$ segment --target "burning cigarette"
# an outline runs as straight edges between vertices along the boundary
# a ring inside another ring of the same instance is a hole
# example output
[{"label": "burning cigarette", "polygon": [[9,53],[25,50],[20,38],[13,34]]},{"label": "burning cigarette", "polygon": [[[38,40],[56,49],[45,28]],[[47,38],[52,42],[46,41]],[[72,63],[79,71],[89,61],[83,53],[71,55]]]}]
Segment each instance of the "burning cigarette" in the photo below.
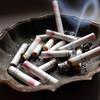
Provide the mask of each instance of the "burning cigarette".
[{"label": "burning cigarette", "polygon": [[90,60],[90,59],[99,55],[100,55],[100,46],[98,47],[97,47],[93,49],[82,54],[81,54],[69,59],[68,62],[73,66],[77,65],[79,63],[87,61],[85,60]]},{"label": "burning cigarette", "polygon": [[49,41],[43,46],[43,50],[46,51],[50,49],[54,44],[54,39],[49,39]]},{"label": "burning cigarette", "polygon": [[66,42],[65,41],[61,41],[59,42],[49,49],[48,51],[52,51],[56,50],[62,46],[66,44]]},{"label": "burning cigarette", "polygon": [[54,84],[59,82],[58,81],[58,80],[53,77],[42,70],[34,65],[27,61],[26,60],[23,64],[23,67],[26,67],[27,69],[32,71],[35,76],[39,77],[42,81],[44,83],[50,82]]},{"label": "burning cigarette", "polygon": [[53,2],[52,3],[54,12],[57,25],[57,28],[58,32],[64,33],[63,25],[61,19],[59,8],[57,0],[53,0]]},{"label": "burning cigarette", "polygon": [[30,46],[27,50],[23,56],[24,59],[30,59],[28,58],[32,55],[33,51],[37,45],[41,42],[41,38],[40,37],[36,37],[32,44]]},{"label": "burning cigarette", "polygon": [[33,51],[32,55],[34,56],[38,56],[42,49],[43,45],[43,43],[40,43],[40,45],[39,43]]},{"label": "burning cigarette", "polygon": [[12,66],[11,65],[8,69],[8,72],[13,76],[17,78],[21,81],[30,86],[37,86],[41,84],[40,82],[34,79],[26,74],[22,72],[18,69]]},{"label": "burning cigarette", "polygon": [[28,46],[28,44],[27,43],[23,43],[14,57],[10,64],[11,65],[17,66],[20,61],[22,54],[24,54]]},{"label": "burning cigarette", "polygon": [[87,42],[92,41],[96,39],[96,37],[94,33],[92,33],[90,34],[85,36],[74,41],[70,43],[59,48],[59,50],[66,49],[73,49],[80,46],[81,45],[86,43]]},{"label": "burning cigarette", "polygon": [[77,40],[78,38],[74,36],[62,34],[58,32],[50,30],[46,30],[46,33],[49,37],[54,38],[55,38],[67,41],[67,42],[71,42]]},{"label": "burning cigarette", "polygon": [[68,57],[72,54],[72,50],[64,50],[60,51],[42,51],[40,57],[43,59],[48,58],[52,58],[55,57],[53,58],[58,57]]},{"label": "burning cigarette", "polygon": [[50,69],[54,67],[57,62],[58,61],[54,58],[55,59],[52,59],[48,62],[38,67],[40,68],[40,69],[44,71],[48,71]]}]

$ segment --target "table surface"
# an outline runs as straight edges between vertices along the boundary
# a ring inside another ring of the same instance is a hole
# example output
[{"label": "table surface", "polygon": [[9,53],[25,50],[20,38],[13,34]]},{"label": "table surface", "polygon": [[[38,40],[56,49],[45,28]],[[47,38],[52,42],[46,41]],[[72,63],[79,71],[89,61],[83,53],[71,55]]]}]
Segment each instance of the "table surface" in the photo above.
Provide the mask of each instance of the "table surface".
[{"label": "table surface", "polygon": [[[71,100],[75,99],[76,100],[100,100],[100,72],[93,77],[93,80],[89,81],[84,81],[71,83],[63,87],[58,89],[57,91],[53,93],[54,92],[47,91],[32,93],[23,93],[16,91],[12,89],[8,86],[4,84],[0,84],[0,100],[13,100],[23,99],[25,100],[30,99],[28,100],[37,99],[52,100],[56,99],[60,99],[64,100],[66,99]],[[53,13],[52,10],[52,6],[50,4],[49,0],[27,0],[29,1],[21,0],[1,0],[2,2],[0,4],[0,31],[5,28],[11,25],[16,23],[17,22],[28,18],[40,16],[44,15],[48,13]],[[100,20],[98,16],[97,17],[97,18],[92,21],[94,21],[98,23],[100,23]],[[79,12],[78,13],[79,15]]]}]

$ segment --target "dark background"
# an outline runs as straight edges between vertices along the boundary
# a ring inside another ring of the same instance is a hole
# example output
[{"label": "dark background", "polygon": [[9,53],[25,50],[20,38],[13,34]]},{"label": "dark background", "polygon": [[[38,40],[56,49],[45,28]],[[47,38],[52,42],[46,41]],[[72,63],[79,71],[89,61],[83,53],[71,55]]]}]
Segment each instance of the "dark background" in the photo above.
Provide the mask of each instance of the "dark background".
[{"label": "dark background", "polygon": [[[53,100],[57,99],[62,100],[96,100],[100,100],[100,73],[99,73],[94,76],[93,80],[89,81],[84,81],[71,83],[60,88],[55,92],[54,93],[49,91],[38,92],[34,93],[23,93],[16,91],[12,89],[8,86],[3,84],[0,84],[0,100],[15,100],[22,99],[27,100],[27,99],[31,100],[36,99]],[[24,19],[26,19],[32,17],[41,16],[45,14],[52,13],[53,13],[52,10],[51,0],[0,0],[0,31],[4,28],[5,28],[15,23]],[[77,17],[79,13],[80,15],[80,8],[82,5],[86,0],[80,0],[82,2],[78,4],[78,2],[79,0],[61,0],[64,1],[66,4],[66,1],[69,3],[72,8],[76,10],[77,15]],[[100,23],[99,14],[93,21]]]}]

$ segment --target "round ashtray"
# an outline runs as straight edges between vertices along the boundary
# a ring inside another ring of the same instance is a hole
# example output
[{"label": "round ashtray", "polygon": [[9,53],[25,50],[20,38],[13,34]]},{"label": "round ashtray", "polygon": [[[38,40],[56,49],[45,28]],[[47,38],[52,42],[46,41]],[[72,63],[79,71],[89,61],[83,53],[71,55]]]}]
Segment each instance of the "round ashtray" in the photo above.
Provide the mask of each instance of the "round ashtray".
[{"label": "round ashtray", "polygon": [[[14,89],[19,91],[26,92],[32,92],[44,90],[49,90],[54,91],[58,88],[66,84],[76,81],[87,80],[91,80],[94,74],[100,72],[100,56],[92,59],[89,61],[88,66],[89,69],[87,73],[82,75],[76,75],[72,76],[62,75],[58,74],[56,69],[53,70],[47,73],[57,78],[60,81],[56,84],[42,84],[33,88],[29,86],[27,86],[23,84],[19,81],[14,78],[10,75],[8,74],[7,70],[10,65],[10,63],[17,51],[21,44],[25,42],[26,43],[31,43],[33,39],[34,39],[36,35],[44,34],[46,29],[55,30],[55,31],[57,30],[56,27],[55,16],[53,15],[46,15],[41,17],[35,18],[30,18],[26,20],[19,22],[5,29],[1,32],[0,39],[0,82],[8,85]],[[80,26],[77,36],[82,37],[90,33],[94,32],[97,38],[93,45],[96,46],[100,45],[100,33],[99,35],[100,26],[99,24],[86,20],[82,20]],[[62,15],[62,20],[65,32],[66,30],[75,32],[75,30],[77,26],[80,19],[74,16]],[[36,63],[38,63],[38,61],[33,62]]]}]

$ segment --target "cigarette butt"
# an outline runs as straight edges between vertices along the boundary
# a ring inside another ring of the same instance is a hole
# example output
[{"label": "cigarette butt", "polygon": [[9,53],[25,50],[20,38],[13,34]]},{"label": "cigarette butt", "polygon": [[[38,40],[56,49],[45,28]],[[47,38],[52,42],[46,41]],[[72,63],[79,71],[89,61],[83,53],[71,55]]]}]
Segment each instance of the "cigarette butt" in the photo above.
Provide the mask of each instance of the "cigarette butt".
[{"label": "cigarette butt", "polygon": [[54,44],[54,39],[49,39],[49,41],[43,46],[43,50],[46,51],[50,49]]},{"label": "cigarette butt", "polygon": [[11,62],[10,65],[13,65],[17,67],[17,66],[20,61],[22,54],[24,54],[27,48],[28,48],[28,44],[27,43],[23,43],[19,49],[14,57]]},{"label": "cigarette butt", "polygon": [[43,35],[38,35],[35,37],[39,37],[44,41],[49,38],[49,36],[45,34],[41,34]]},{"label": "cigarette butt", "polygon": [[43,43],[40,43],[40,45],[39,43],[33,51],[32,55],[34,56],[38,56],[42,49],[43,45]]},{"label": "cigarette butt", "polygon": [[25,61],[22,66],[27,68],[27,69],[32,71],[34,75],[41,79],[43,83],[48,83],[49,82],[54,84],[58,83],[58,80],[53,77],[42,70],[31,63],[27,61]]},{"label": "cigarette butt", "polygon": [[90,33],[92,34],[87,35],[76,40],[70,43],[59,48],[59,50],[66,49],[75,49],[75,48],[80,46],[81,45],[86,43],[87,42],[95,40],[96,38],[94,33]]},{"label": "cigarette butt", "polygon": [[57,43],[47,51],[52,51],[56,50],[62,46],[66,44],[66,42],[65,41],[61,41]]},{"label": "cigarette butt", "polygon": [[40,69],[44,71],[48,71],[50,69],[54,67],[57,62],[58,61],[54,58],[52,59],[46,63],[38,67],[40,68]]},{"label": "cigarette butt", "polygon": [[41,42],[41,38],[40,37],[36,37],[32,44],[30,46],[27,50],[23,56],[24,59],[30,59],[28,58],[32,55],[33,51],[37,45]]},{"label": "cigarette butt", "polygon": [[34,79],[26,74],[22,72],[18,69],[12,66],[11,65],[8,69],[8,72],[13,76],[17,78],[21,81],[30,86],[34,86],[32,87],[40,85],[41,83],[38,81]]},{"label": "cigarette butt", "polygon": [[[76,51],[76,55],[78,55],[82,54],[82,51],[79,47]],[[82,63],[80,63],[76,66],[79,66],[75,68],[79,69],[78,70],[81,69]],[[79,67],[80,67],[81,68],[79,68]]]},{"label": "cigarette butt", "polygon": [[87,61],[85,60],[90,60],[92,58],[100,55],[100,46],[98,47],[97,47],[82,54],[81,54],[69,59],[68,62],[73,66],[77,65],[79,63]]},{"label": "cigarette butt", "polygon": [[70,42],[77,40],[78,38],[74,36],[63,34],[62,33],[50,30],[47,29],[46,32],[47,35],[52,38],[60,39],[65,41]]},{"label": "cigarette butt", "polygon": [[64,50],[60,51],[42,51],[40,56],[41,56],[42,59],[48,58],[52,58],[55,57],[53,58],[60,57],[70,57],[71,53],[72,55],[72,50]]},{"label": "cigarette butt", "polygon": [[62,22],[61,18],[58,4],[57,0],[53,0],[52,3],[55,16],[57,27],[58,32],[64,33],[64,31]]}]

